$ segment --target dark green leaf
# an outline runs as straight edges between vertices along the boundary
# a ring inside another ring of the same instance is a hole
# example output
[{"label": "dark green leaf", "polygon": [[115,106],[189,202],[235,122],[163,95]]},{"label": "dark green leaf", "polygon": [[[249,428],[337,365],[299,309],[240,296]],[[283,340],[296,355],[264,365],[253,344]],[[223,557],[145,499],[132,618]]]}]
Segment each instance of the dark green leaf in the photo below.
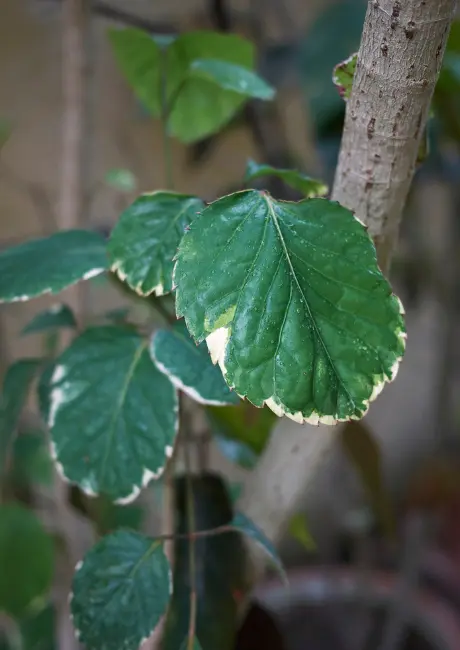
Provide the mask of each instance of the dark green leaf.
[{"label": "dark green leaf", "polygon": [[277,421],[276,415],[269,408],[258,409],[248,402],[241,401],[236,407],[227,407],[219,408],[209,407],[206,409],[211,421],[213,430],[219,435],[229,440],[242,443],[251,449],[256,456],[260,456],[263,451],[270,436],[271,432]]},{"label": "dark green leaf", "polygon": [[215,435],[214,438],[218,448],[223,455],[229,460],[237,464],[246,469],[252,469],[256,466],[259,459],[259,455],[255,453],[251,447],[243,442],[230,439],[220,435]]},{"label": "dark green leaf", "polygon": [[237,512],[229,525],[235,529],[249,537],[259,544],[267,554],[273,564],[280,574],[283,580],[287,582],[287,579],[282,562],[274,546],[261,529],[254,524],[254,522],[241,512]]},{"label": "dark green leaf", "polygon": [[37,374],[42,363],[42,359],[34,359],[21,359],[12,364],[8,369],[4,379],[2,391],[0,398],[0,476],[2,473],[6,462],[10,447],[14,438],[20,416],[28,397],[31,385]]},{"label": "dark green leaf", "polygon": [[181,242],[175,271],[177,316],[185,316],[188,329],[198,343],[206,339],[214,362],[218,362],[230,387],[257,406],[268,405],[278,416],[285,415],[299,422],[334,424],[338,421],[361,418],[386,382],[394,378],[405,348],[405,330],[401,304],[377,266],[375,247],[365,228],[346,208],[324,199],[307,199],[297,203],[275,201],[265,193],[249,190],[227,196],[213,203],[196,218]]},{"label": "dark green leaf", "polygon": [[309,552],[316,550],[316,544],[308,529],[305,515],[301,513],[297,513],[290,520],[288,528],[289,534],[295,539]]},{"label": "dark green leaf", "polygon": [[57,646],[55,638],[55,610],[53,604],[47,604],[44,608],[32,613],[21,620],[19,625],[21,637],[21,650],[55,650]]},{"label": "dark green leaf", "polygon": [[111,187],[117,190],[124,192],[131,192],[135,190],[137,185],[136,177],[130,170],[126,169],[113,169],[108,171],[105,177],[105,182]]},{"label": "dark green leaf", "polygon": [[47,445],[44,436],[42,432],[30,433],[23,433],[16,438],[13,446],[10,477],[15,484],[23,486],[30,485],[38,485],[51,486],[53,479],[53,466]]},{"label": "dark green leaf", "polygon": [[172,288],[173,259],[185,230],[200,210],[204,209],[204,203],[197,197],[162,191],[144,194],[123,212],[111,235],[108,247],[108,252],[112,271],[116,272],[119,278],[124,281],[141,296],[153,293],[158,296],[170,292]]},{"label": "dark green leaf", "polygon": [[70,307],[64,304],[57,304],[36,315],[23,329],[21,333],[24,335],[62,328],[67,328],[74,329],[78,326],[74,315]]},{"label": "dark green leaf", "polygon": [[255,73],[245,67],[224,61],[220,61],[215,59],[197,59],[191,63],[191,72],[194,77],[201,78],[213,82],[223,89],[233,91],[241,95],[262,100],[273,100],[276,90],[268,84]]},{"label": "dark green leaf", "polygon": [[[251,44],[241,37],[231,34],[222,34],[206,31],[197,31],[182,34],[169,44],[163,55],[166,65],[166,98],[169,111],[168,127],[171,134],[188,143],[199,140],[221,128],[236,112],[244,103],[245,97],[231,90],[219,89],[214,82],[191,75],[190,68],[192,62],[198,59],[213,59],[237,65],[250,70],[254,68],[254,50]],[[137,95],[154,117],[161,117],[160,69],[162,56],[159,45],[147,34],[139,30],[130,28],[122,30],[110,30],[111,43],[122,71]]]},{"label": "dark green leaf", "polygon": [[74,624],[79,640],[90,650],[136,650],[153,632],[166,610],[170,597],[170,567],[161,542],[153,540],[134,532],[120,531],[104,538],[94,547],[87,554],[74,575],[71,608]]},{"label": "dark green leaf", "polygon": [[15,617],[24,615],[30,606],[42,598],[50,587],[53,575],[53,544],[50,536],[46,533],[38,519],[32,513],[21,506],[13,504],[0,505],[0,565],[1,569],[0,590],[0,609]]},{"label": "dark green leaf", "polygon": [[333,83],[337,86],[340,96],[346,100],[350,97],[357,62],[358,54],[354,53],[346,59],[335,66],[333,73]]},{"label": "dark green leaf", "polygon": [[341,443],[347,455],[354,467],[368,496],[375,515],[384,532],[391,537],[395,531],[395,522],[390,499],[385,487],[380,449],[378,443],[371,432],[363,422],[349,422],[341,430]]},{"label": "dark green leaf", "polygon": [[244,179],[246,183],[262,177],[275,176],[279,178],[288,185],[298,191],[306,197],[311,198],[317,196],[324,196],[328,191],[328,187],[322,182],[307,176],[296,170],[282,169],[278,169],[266,164],[259,164],[250,159],[247,164],[246,171]]},{"label": "dark green leaf", "polygon": [[102,273],[107,269],[106,246],[103,237],[95,232],[80,230],[69,230],[56,233],[47,238],[32,240],[0,253],[0,302],[25,301],[45,293],[56,293],[78,281],[88,279]]},{"label": "dark green leaf", "polygon": [[148,351],[148,344],[133,330],[121,327],[92,327],[76,339],[57,361],[52,380],[49,422],[55,455],[60,469],[66,478],[89,495],[103,493],[115,500],[125,503],[135,498],[139,492],[151,479],[159,476],[172,452],[176,434],[178,405],[176,391],[170,382],[153,364]]},{"label": "dark green leaf", "polygon": [[240,401],[237,395],[230,391],[219,368],[213,364],[205,343],[197,346],[191,338],[183,321],[176,322],[171,330],[158,330],[152,338],[150,348],[152,356],[157,366],[170,380],[174,385],[199,403],[219,405],[236,403]]}]

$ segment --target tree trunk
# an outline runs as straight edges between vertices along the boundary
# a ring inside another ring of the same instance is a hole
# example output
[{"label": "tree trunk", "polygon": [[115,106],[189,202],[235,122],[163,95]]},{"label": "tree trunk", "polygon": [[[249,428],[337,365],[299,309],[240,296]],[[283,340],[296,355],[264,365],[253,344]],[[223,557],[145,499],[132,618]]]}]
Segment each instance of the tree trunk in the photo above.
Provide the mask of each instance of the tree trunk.
[{"label": "tree trunk", "polygon": [[[332,198],[352,210],[367,226],[376,243],[381,270],[388,272],[392,252],[396,243],[402,213],[415,168],[418,149],[427,118],[433,92],[441,66],[448,34],[456,6],[456,0],[371,0],[368,5],[351,96],[347,104],[345,124]],[[273,542],[279,541],[290,518],[301,502],[308,501],[312,485],[339,432],[338,428],[305,425],[273,436],[258,466],[249,478],[240,506],[265,532]],[[265,564],[259,554],[254,554],[253,581],[258,580]]]}]

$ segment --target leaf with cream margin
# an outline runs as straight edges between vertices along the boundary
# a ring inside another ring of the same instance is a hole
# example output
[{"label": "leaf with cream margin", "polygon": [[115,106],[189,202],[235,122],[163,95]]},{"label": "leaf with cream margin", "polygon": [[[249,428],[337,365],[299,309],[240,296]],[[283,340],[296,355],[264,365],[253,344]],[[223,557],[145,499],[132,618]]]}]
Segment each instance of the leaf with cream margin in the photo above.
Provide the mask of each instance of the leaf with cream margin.
[{"label": "leaf with cream margin", "polygon": [[307,198],[311,198],[325,195],[328,191],[328,187],[321,181],[312,178],[296,170],[275,168],[266,164],[259,164],[252,160],[248,160],[244,180],[246,183],[261,178],[269,176],[275,176],[281,179],[285,183],[302,194]]},{"label": "leaf with cream margin", "polygon": [[204,208],[204,203],[196,197],[165,191],[159,191],[142,195],[131,204],[122,214],[110,237],[108,251],[112,271],[140,295],[154,294],[158,296],[168,293],[172,290],[173,259],[185,230],[199,211]]},{"label": "leaf with cream margin", "polygon": [[395,377],[405,346],[405,329],[401,303],[378,268],[375,248],[364,226],[344,207],[324,199],[306,199],[297,203],[277,201],[264,192],[248,190],[229,195],[211,204],[195,219],[180,245],[175,271],[177,315],[185,317],[188,329],[197,342],[206,340],[214,361],[219,363],[229,386],[256,406],[268,405],[278,416],[286,415],[298,422],[334,424],[338,421],[361,418],[386,383]]},{"label": "leaf with cream margin", "polygon": [[66,479],[76,484],[88,495],[103,494],[123,504],[134,499],[150,480],[161,475],[168,459],[172,455],[178,424],[178,404],[176,390],[166,376],[157,369],[150,357],[147,342],[131,329],[119,326],[105,326],[88,329],[71,344],[56,361],[50,388],[49,422],[54,455],[58,468]]},{"label": "leaf with cream margin", "polygon": [[98,542],[77,566],[73,581],[70,606],[77,637],[88,650],[137,650],[156,628],[167,608],[171,593],[171,570],[162,542],[134,532],[117,531]]},{"label": "leaf with cream margin", "polygon": [[203,404],[217,405],[236,404],[240,401],[237,395],[229,389],[222,375],[220,368],[213,364],[206,345],[203,341],[198,347],[191,337],[183,321],[179,321],[169,330],[157,330],[152,338],[150,348],[152,356],[156,365],[170,380],[175,386],[197,402]]},{"label": "leaf with cream margin", "polygon": [[54,294],[79,281],[89,279],[103,273],[108,267],[105,239],[96,232],[81,230],[68,230],[58,232],[48,237],[29,241],[0,252],[0,302],[25,301],[45,293]]}]

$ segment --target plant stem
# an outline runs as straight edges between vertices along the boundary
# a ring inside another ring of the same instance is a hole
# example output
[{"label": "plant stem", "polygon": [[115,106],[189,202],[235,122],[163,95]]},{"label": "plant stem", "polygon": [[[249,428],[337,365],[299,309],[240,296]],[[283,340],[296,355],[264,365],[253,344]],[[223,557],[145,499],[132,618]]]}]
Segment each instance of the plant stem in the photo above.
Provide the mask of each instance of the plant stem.
[{"label": "plant stem", "polygon": [[195,552],[195,509],[192,480],[191,471],[190,443],[187,429],[185,430],[183,439],[184,449],[184,457],[186,476],[187,519],[189,550],[189,568],[190,590],[190,602],[187,650],[193,650],[195,634],[197,609],[196,575]]}]

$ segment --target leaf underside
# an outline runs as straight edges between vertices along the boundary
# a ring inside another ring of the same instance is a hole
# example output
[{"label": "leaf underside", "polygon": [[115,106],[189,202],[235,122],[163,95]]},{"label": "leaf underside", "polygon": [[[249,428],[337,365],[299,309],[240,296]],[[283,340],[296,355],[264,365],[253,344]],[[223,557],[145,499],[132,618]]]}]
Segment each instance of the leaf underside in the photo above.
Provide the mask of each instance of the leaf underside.
[{"label": "leaf underside", "polygon": [[135,498],[141,489],[152,479],[160,476],[173,449],[177,426],[177,394],[171,382],[153,364],[145,342],[131,329],[113,326],[91,328],[76,339],[56,362],[50,389],[49,421],[54,452],[58,466],[65,477],[90,495],[103,493],[120,502],[127,502]]},{"label": "leaf underside", "polygon": [[405,332],[401,304],[377,266],[375,248],[363,225],[349,211],[338,204],[324,199],[307,199],[297,203],[276,201],[263,192],[248,190],[225,197],[213,203],[196,218],[181,242],[175,272],[177,314],[184,317],[189,330],[197,342],[206,339],[214,361],[219,363],[229,386],[260,408],[265,403],[278,415],[286,415],[299,422],[333,424],[337,421],[361,418],[386,381],[394,379],[405,345]]}]

